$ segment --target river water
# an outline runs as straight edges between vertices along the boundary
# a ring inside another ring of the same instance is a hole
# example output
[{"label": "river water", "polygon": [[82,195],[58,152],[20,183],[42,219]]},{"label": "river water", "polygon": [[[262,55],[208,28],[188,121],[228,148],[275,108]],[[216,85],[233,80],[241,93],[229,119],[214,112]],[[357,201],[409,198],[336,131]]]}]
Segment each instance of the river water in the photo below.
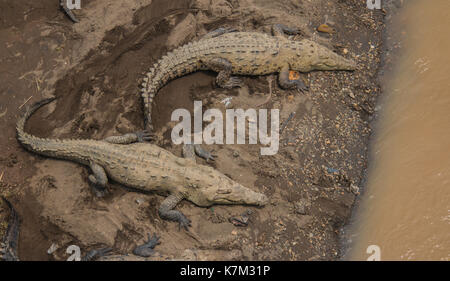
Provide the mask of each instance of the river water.
[{"label": "river water", "polygon": [[380,104],[380,114],[371,148],[371,159],[366,187],[350,228],[349,249],[343,259],[352,260],[380,259],[385,260],[450,260],[450,0],[409,0],[402,8],[389,27],[391,39],[387,42],[401,47],[397,54],[394,67],[383,76],[384,97]]}]

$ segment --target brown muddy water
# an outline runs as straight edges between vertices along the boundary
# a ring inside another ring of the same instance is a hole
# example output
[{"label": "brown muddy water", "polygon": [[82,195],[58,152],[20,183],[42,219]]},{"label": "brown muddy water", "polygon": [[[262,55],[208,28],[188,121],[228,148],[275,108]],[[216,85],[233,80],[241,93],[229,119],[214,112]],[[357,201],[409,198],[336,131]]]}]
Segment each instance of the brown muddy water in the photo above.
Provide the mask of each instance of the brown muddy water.
[{"label": "brown muddy water", "polygon": [[372,163],[369,168],[367,185],[351,228],[350,248],[344,259],[351,260],[365,260],[369,259],[394,260],[450,260],[450,75],[450,1],[446,0],[418,1],[407,2],[391,24],[390,43],[401,47],[392,69],[383,76],[385,97],[380,105],[381,112],[371,149]]}]

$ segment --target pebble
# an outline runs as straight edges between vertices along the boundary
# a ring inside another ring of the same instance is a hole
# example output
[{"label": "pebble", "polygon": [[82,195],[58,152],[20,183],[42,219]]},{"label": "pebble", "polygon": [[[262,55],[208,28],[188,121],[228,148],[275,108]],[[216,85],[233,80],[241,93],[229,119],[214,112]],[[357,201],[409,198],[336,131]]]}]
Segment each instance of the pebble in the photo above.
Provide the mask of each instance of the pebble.
[{"label": "pebble", "polygon": [[351,192],[356,195],[359,195],[359,187],[357,185],[353,184],[351,184],[350,187]]}]

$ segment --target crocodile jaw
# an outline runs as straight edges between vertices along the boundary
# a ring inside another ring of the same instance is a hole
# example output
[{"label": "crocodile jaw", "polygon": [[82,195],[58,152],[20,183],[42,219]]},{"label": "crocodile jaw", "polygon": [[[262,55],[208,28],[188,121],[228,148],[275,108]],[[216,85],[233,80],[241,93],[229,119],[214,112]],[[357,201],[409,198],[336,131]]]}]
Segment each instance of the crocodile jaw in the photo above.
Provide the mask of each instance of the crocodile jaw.
[{"label": "crocodile jaw", "polygon": [[322,46],[317,47],[317,52],[315,57],[312,61],[312,65],[311,65],[314,70],[347,70],[351,71],[356,69],[356,64],[353,60],[345,58]]},{"label": "crocodile jaw", "polygon": [[238,204],[253,205],[262,206],[268,203],[268,198],[264,194],[255,192],[250,189],[238,184],[230,188],[219,188],[215,193],[211,201],[222,204]]},{"label": "crocodile jaw", "polygon": [[287,53],[286,58],[291,70],[295,70],[303,72],[307,72],[315,70],[356,70],[356,64],[353,60],[344,58],[331,50],[315,42],[305,39],[295,43],[292,48],[297,49],[296,53],[291,51]]}]

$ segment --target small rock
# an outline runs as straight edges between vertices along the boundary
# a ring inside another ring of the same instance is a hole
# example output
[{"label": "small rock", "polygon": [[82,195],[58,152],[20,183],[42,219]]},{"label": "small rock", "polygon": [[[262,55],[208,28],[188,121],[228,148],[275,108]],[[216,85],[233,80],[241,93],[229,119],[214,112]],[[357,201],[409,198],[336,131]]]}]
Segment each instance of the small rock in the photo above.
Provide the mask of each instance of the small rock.
[{"label": "small rock", "polygon": [[308,213],[308,209],[310,206],[310,202],[306,199],[300,199],[299,201],[294,203],[294,212],[301,215],[305,215]]},{"label": "small rock", "polygon": [[359,195],[359,187],[357,185],[353,184],[351,184],[350,187],[351,192],[356,195]]},{"label": "small rock", "polygon": [[355,99],[355,95],[354,94],[351,90],[347,88],[343,88],[341,91],[342,93],[346,94],[352,98]]}]

